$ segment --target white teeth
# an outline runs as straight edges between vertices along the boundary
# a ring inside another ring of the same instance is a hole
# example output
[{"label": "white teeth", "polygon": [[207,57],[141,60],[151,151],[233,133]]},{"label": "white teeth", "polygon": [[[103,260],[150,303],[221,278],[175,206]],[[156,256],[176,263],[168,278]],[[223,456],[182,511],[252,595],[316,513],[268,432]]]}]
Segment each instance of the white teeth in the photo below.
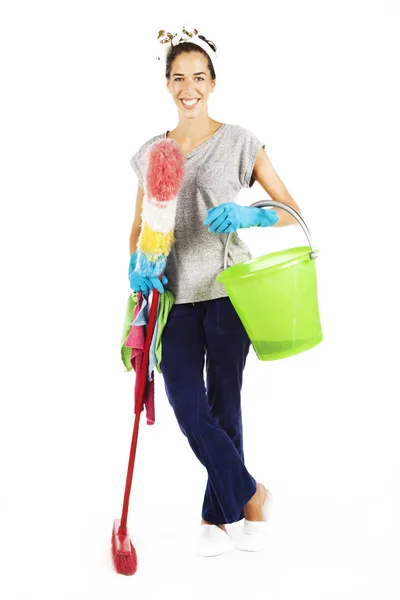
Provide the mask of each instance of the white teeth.
[{"label": "white teeth", "polygon": [[188,106],[192,106],[197,103],[198,99],[194,99],[196,100],[188,101],[182,100],[182,103]]}]

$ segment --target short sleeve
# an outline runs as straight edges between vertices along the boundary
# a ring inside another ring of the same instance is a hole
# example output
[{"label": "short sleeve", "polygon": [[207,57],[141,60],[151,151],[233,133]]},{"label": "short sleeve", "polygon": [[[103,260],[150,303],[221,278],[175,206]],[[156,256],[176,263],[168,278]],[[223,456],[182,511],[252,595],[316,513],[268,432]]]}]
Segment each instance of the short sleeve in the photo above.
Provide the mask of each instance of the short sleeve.
[{"label": "short sleeve", "polygon": [[144,190],[144,178],[141,165],[139,163],[139,153],[137,152],[130,160],[130,164],[132,167],[137,177],[139,183],[142,189]]},{"label": "short sleeve", "polygon": [[265,144],[249,130],[242,128],[240,144],[239,180],[242,187],[247,188],[251,188],[255,181],[253,174],[252,175],[256,158],[260,148],[265,148]]}]

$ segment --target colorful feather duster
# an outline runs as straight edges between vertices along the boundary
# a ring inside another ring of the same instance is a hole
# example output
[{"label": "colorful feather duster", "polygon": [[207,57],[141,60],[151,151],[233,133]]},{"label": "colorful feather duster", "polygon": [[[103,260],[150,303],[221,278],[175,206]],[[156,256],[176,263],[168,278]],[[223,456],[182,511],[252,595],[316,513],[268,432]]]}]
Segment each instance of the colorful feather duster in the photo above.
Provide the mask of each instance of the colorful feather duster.
[{"label": "colorful feather duster", "polygon": [[142,219],[142,228],[138,243],[138,251],[135,270],[144,277],[159,277],[164,272],[167,259],[174,241],[174,228],[178,193],[182,185],[185,168],[185,157],[175,140],[166,138],[153,143],[147,150],[147,156],[148,162],[145,175],[145,195],[143,200]]}]

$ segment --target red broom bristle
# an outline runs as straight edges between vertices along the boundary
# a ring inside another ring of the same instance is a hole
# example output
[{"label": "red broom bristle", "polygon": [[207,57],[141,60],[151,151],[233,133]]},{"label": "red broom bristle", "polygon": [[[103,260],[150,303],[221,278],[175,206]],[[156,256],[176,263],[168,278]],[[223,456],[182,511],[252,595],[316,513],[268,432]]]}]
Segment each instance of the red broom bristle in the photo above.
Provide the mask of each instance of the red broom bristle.
[{"label": "red broom bristle", "polygon": [[124,533],[118,533],[118,525],[114,523],[111,542],[111,551],[113,564],[115,569],[118,574],[127,575],[132,575],[136,573],[137,569],[137,556],[136,551],[129,538],[128,532]]}]

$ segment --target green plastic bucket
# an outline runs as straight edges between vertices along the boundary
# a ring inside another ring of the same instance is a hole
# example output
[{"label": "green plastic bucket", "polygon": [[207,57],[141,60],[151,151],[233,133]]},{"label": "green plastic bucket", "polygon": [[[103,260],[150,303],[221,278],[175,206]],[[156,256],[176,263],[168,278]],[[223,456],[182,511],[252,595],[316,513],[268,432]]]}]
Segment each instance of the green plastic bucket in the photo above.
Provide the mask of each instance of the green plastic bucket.
[{"label": "green plastic bucket", "polygon": [[227,264],[228,249],[232,233],[228,235],[225,250],[224,270],[215,278],[219,283],[223,284],[234,307],[248,335],[257,356],[260,360],[275,360],[292,356],[314,347],[322,341],[322,333],[319,315],[315,261],[318,251],[313,249],[310,234],[301,216],[291,207],[283,203],[271,200],[255,202],[252,206],[275,206],[291,213],[301,224],[308,238],[309,246],[296,247],[255,258],[226,268]]}]

